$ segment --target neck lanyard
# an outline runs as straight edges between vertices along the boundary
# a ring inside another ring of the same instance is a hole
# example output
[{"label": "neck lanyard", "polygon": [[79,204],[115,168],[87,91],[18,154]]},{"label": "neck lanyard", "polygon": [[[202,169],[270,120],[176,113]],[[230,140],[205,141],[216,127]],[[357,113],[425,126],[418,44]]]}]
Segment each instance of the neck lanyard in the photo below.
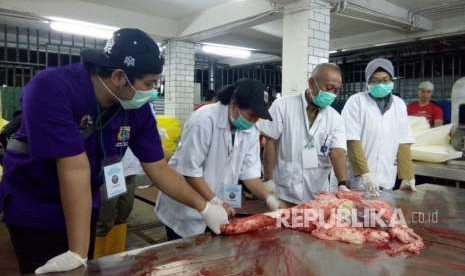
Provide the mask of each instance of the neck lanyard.
[{"label": "neck lanyard", "polygon": [[[310,125],[310,121],[309,119],[306,111],[304,99],[302,99],[302,104],[303,116],[304,116],[303,120],[306,136],[308,140],[305,147],[314,147],[314,142],[313,144],[314,137],[316,134],[320,125],[321,121],[321,119],[320,119],[312,136],[310,133],[311,128]],[[309,123],[309,128],[307,128],[306,120],[307,121],[308,119]],[[307,106],[308,105],[310,104],[306,101],[306,95],[304,94],[305,101],[307,102]],[[316,116],[315,121],[317,120],[318,116],[317,114],[317,118]]]},{"label": "neck lanyard", "polygon": [[99,139],[100,147],[102,151],[103,156],[103,160],[105,160],[107,155],[106,156],[106,152],[104,144],[103,129],[100,113],[101,114],[102,112],[99,104],[97,102],[97,116],[98,120],[96,121],[96,125],[98,129],[99,133]]},{"label": "neck lanyard", "polygon": [[[107,159],[107,157],[108,157],[106,152],[104,139],[103,128],[102,116],[99,116],[102,112],[101,108],[99,104],[97,104],[97,119],[95,123],[98,129],[99,142],[101,150],[102,150],[103,160]],[[124,113],[123,126],[126,126],[127,122],[127,112],[123,111]],[[123,155],[122,148],[124,147],[120,147],[119,152],[119,160],[121,160]],[[105,122],[106,126],[107,126],[112,123],[110,122]],[[115,118],[111,118],[110,120],[111,120]]]}]

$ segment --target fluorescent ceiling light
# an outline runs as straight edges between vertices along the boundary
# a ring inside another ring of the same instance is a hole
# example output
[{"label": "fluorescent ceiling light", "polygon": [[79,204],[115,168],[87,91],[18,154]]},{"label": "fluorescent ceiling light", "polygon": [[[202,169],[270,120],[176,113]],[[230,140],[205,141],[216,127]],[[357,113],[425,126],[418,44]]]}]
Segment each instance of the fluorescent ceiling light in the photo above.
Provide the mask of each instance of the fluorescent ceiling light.
[{"label": "fluorescent ceiling light", "polygon": [[202,51],[208,53],[222,56],[238,58],[245,59],[249,58],[251,55],[251,50],[255,49],[239,47],[227,45],[208,43],[204,43],[202,47]]},{"label": "fluorescent ceiling light", "polygon": [[116,31],[118,28],[110,26],[91,23],[88,22],[75,20],[56,17],[48,17],[51,21],[50,26],[53,30],[66,33],[85,36],[99,38],[103,39],[107,39],[111,37],[114,31]]}]

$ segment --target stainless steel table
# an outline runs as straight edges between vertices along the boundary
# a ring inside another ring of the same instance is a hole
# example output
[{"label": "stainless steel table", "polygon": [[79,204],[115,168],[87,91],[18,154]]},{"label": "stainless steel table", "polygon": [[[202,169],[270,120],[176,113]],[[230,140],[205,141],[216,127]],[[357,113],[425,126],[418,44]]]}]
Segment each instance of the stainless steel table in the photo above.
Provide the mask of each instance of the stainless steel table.
[{"label": "stainless steel table", "polygon": [[[437,275],[465,275],[465,189],[426,184],[418,187],[419,192],[383,191],[381,198],[402,209],[408,222],[425,241],[426,247],[419,255],[402,254],[393,258],[371,245],[354,245],[337,242],[319,240],[307,234],[290,230],[271,230],[229,237],[204,235],[161,244],[95,260],[89,262],[87,270],[82,268],[71,273],[78,275],[86,274],[91,275],[252,275]],[[437,223],[433,222],[435,213],[437,217]]]},{"label": "stainless steel table", "polygon": [[456,187],[460,187],[460,181],[465,182],[465,168],[459,166],[451,165],[443,163],[431,163],[414,161],[414,166],[416,176],[417,175],[437,178],[444,179],[452,180],[456,181]]}]

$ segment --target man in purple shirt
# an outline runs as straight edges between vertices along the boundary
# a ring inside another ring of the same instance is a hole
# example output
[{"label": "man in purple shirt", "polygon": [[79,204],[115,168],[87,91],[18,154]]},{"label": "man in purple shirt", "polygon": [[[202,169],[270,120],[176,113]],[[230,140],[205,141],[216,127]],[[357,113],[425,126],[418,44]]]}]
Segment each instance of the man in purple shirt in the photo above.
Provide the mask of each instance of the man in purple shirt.
[{"label": "man in purple shirt", "polygon": [[[46,69],[35,76],[23,89],[21,126],[12,141],[24,147],[8,148],[4,160],[4,174],[0,189],[0,208],[4,213],[4,221],[7,225],[22,273],[42,273],[72,270],[85,264],[92,251],[95,227],[100,201],[99,188],[106,178],[118,184],[118,174],[109,174],[110,168],[117,168],[128,145],[140,161],[147,175],[165,194],[201,212],[208,226],[218,234],[221,223],[227,223],[227,214],[222,207],[210,205],[196,192],[164,161],[160,138],[148,102],[153,95],[154,84],[159,80],[163,65],[163,60],[157,44],[145,33],[136,29],[119,29],[108,41],[103,51],[85,49],[81,54],[84,63]],[[102,115],[110,109],[117,110],[107,124],[103,125]],[[94,129],[86,139],[82,134],[90,129]],[[108,196],[112,186],[106,182]]]}]

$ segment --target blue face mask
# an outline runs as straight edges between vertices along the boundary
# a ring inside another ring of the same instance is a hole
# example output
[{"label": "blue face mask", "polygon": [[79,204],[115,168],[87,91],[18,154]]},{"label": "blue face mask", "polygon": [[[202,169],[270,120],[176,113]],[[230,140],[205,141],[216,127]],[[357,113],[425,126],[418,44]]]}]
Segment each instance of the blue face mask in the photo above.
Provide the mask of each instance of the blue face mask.
[{"label": "blue face mask", "polygon": [[250,122],[241,115],[236,119],[230,118],[231,122],[236,129],[239,130],[246,130],[252,128],[254,125],[255,124]]},{"label": "blue face mask", "polygon": [[375,84],[369,84],[368,86],[370,95],[371,95],[375,98],[383,98],[390,94],[392,91],[394,87],[394,83],[392,82],[391,82],[384,84],[385,83]]},{"label": "blue face mask", "polygon": [[115,95],[103,81],[99,76],[98,78],[102,84],[107,90],[107,91],[115,97],[120,103],[123,109],[127,110],[130,109],[137,109],[141,107],[146,103],[149,101],[152,101],[158,98],[158,91],[154,89],[148,90],[146,91],[136,90],[126,77],[126,79],[131,87],[135,92],[134,97],[130,100],[125,100],[121,99]]}]

